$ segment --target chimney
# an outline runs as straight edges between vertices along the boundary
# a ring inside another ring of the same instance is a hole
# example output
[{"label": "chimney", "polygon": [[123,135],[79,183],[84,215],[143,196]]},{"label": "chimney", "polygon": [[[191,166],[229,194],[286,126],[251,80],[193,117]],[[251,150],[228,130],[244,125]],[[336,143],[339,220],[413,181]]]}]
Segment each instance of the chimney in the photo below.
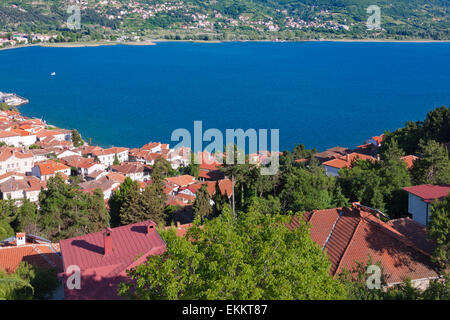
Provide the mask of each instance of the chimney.
[{"label": "chimney", "polygon": [[155,223],[151,222],[148,226],[147,224],[147,235],[150,236],[154,231],[155,233]]},{"label": "chimney", "polygon": [[177,221],[177,228],[180,228],[181,224],[180,221]]},{"label": "chimney", "polygon": [[110,228],[106,228],[103,234],[104,240],[104,255],[108,255],[112,250],[112,229]]},{"label": "chimney", "polygon": [[26,244],[26,234],[24,233],[16,233],[16,246],[26,245],[24,244]]}]

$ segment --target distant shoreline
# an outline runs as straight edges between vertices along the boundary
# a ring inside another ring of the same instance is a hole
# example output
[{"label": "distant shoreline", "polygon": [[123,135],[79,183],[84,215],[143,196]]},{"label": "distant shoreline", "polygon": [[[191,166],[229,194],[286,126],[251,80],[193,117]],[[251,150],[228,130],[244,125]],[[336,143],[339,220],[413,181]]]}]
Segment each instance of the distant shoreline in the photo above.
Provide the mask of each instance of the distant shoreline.
[{"label": "distant shoreline", "polygon": [[250,42],[271,42],[275,43],[290,42],[355,42],[378,43],[445,43],[450,42],[450,40],[431,40],[427,39],[419,40],[404,40],[382,39],[324,39],[302,40],[224,40],[173,40],[163,39],[161,40],[149,40],[143,41],[121,42],[75,42],[53,43],[41,43],[26,45],[21,45],[3,48],[0,48],[0,51],[31,47],[39,46],[39,47],[62,48],[69,48],[92,47],[121,45],[138,46],[142,46],[157,45],[158,42],[169,42],[212,43]]}]

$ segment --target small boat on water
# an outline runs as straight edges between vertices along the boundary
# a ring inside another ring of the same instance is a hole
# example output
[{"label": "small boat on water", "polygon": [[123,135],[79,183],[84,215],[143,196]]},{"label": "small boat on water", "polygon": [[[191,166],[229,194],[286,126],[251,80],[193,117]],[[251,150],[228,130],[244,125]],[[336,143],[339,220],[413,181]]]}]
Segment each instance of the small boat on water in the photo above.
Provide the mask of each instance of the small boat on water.
[{"label": "small boat on water", "polygon": [[51,76],[55,76],[56,74],[57,73],[53,72],[52,71]]}]

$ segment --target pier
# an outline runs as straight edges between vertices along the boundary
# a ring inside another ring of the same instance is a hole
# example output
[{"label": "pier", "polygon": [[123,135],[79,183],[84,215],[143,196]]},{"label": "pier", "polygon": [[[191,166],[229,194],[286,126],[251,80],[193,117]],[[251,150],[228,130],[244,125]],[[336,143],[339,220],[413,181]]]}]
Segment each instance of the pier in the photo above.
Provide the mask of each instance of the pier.
[{"label": "pier", "polygon": [[23,105],[29,103],[29,100],[22,97],[16,94],[12,93],[4,93],[0,91],[0,103],[6,103],[8,106],[13,107],[18,107]]}]

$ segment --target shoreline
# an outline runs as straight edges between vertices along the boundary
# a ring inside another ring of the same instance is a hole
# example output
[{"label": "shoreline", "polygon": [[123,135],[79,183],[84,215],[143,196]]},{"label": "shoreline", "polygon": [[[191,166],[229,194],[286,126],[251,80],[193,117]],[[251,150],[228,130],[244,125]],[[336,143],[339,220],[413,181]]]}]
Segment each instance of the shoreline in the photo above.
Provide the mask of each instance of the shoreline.
[{"label": "shoreline", "polygon": [[76,48],[89,47],[112,46],[118,45],[139,46],[147,46],[156,45],[160,42],[172,42],[195,43],[207,43],[216,44],[220,43],[249,42],[270,42],[274,43],[293,42],[348,42],[377,43],[448,43],[450,40],[431,40],[427,39],[407,40],[381,39],[322,39],[300,40],[176,40],[163,39],[159,40],[150,40],[126,42],[107,42],[103,41],[97,42],[75,42],[53,43],[43,43],[24,45],[13,46],[11,47],[0,48],[0,51],[32,47],[57,48]]}]

